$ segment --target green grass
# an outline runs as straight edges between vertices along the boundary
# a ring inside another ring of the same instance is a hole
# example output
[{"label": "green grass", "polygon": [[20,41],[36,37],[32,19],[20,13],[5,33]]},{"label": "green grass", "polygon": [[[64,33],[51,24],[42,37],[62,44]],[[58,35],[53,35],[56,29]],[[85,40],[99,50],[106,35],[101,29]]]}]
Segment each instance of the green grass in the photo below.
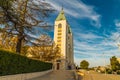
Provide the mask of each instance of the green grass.
[{"label": "green grass", "polygon": [[41,61],[35,60],[30,59],[24,56],[21,56],[17,54],[10,52],[2,50],[0,50],[0,76],[7,75],[18,74],[25,73],[38,72],[48,70],[52,68],[52,64],[50,63],[46,63]]}]

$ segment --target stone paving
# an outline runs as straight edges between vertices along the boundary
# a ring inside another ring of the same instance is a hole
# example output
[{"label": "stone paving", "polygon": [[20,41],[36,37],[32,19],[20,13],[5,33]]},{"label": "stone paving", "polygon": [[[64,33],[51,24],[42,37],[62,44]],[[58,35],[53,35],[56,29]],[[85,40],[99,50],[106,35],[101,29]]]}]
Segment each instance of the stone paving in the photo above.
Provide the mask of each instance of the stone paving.
[{"label": "stone paving", "polygon": [[[103,74],[92,71],[88,72],[90,73],[85,72],[85,75],[84,75],[82,80],[120,80],[120,75],[110,74]],[[80,78],[80,80],[81,80],[81,79]]]},{"label": "stone paving", "polygon": [[51,72],[43,76],[30,79],[28,80],[75,80],[74,77],[75,79],[74,72],[75,71],[69,70],[57,70],[52,72]]}]

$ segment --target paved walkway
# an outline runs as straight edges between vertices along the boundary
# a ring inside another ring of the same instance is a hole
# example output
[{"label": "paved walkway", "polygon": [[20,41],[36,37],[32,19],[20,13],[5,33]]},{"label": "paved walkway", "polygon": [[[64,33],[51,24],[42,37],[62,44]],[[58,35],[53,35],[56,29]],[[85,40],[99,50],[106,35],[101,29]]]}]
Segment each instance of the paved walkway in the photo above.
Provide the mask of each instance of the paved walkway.
[{"label": "paved walkway", "polygon": [[85,75],[84,75],[82,80],[120,80],[120,75],[110,74],[102,74],[97,72],[91,71],[89,73],[85,72]]},{"label": "paved walkway", "polygon": [[74,71],[70,70],[57,70],[52,72],[51,72],[43,76],[34,78],[32,79],[28,79],[31,80],[75,80],[74,77]]}]

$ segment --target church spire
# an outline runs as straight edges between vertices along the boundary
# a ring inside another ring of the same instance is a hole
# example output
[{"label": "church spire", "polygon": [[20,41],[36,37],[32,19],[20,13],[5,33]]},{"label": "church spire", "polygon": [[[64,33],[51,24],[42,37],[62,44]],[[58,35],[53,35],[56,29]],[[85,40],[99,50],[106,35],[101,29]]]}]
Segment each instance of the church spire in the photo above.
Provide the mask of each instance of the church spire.
[{"label": "church spire", "polygon": [[63,7],[62,5],[62,9],[59,14],[57,18],[56,17],[56,21],[62,20],[66,20],[66,18],[64,12]]},{"label": "church spire", "polygon": [[63,10],[63,6],[62,4],[62,9],[60,10]]}]

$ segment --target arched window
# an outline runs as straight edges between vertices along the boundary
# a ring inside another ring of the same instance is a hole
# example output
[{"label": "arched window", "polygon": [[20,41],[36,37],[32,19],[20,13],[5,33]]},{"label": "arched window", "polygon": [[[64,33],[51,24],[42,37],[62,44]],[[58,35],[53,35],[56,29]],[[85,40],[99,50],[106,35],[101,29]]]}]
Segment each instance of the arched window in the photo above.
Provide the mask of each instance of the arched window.
[{"label": "arched window", "polygon": [[62,26],[61,22],[59,25],[58,23],[58,28],[61,28]]}]

